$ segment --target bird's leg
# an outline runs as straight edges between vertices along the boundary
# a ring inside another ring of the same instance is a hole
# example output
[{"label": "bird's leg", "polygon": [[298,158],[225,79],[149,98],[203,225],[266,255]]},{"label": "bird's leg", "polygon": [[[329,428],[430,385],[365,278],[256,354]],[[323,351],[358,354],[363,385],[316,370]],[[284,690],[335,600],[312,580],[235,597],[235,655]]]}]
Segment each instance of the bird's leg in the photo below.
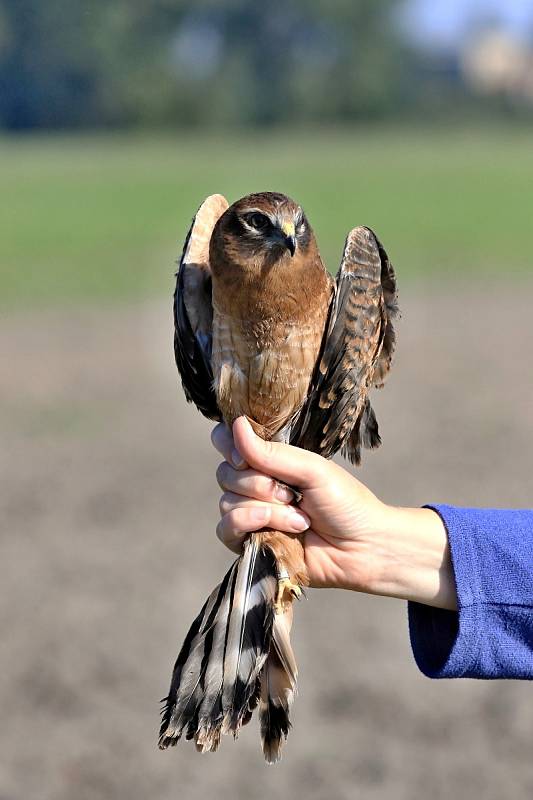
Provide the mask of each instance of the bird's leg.
[{"label": "bird's leg", "polygon": [[261,538],[262,545],[270,549],[273,553],[276,561],[277,575],[277,584],[274,605],[275,613],[279,615],[286,612],[294,598],[299,599],[304,593],[302,588],[310,584],[305,563],[303,544],[300,537],[273,530],[266,529],[258,534]]},{"label": "bird's leg", "polygon": [[299,599],[302,594],[302,590],[300,586],[292,581],[288,572],[284,565],[278,562],[278,584],[275,605],[275,614],[284,614],[287,604],[291,602],[294,598]]}]

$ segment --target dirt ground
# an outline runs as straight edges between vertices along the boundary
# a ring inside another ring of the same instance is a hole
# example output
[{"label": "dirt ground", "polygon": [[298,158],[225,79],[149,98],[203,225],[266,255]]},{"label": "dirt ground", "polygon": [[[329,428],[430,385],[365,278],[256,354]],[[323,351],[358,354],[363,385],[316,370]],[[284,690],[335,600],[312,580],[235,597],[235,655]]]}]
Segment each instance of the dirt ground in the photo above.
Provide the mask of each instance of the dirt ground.
[{"label": "dirt ground", "polygon": [[[183,401],[172,359],[169,304],[158,303],[130,307],[23,313],[1,319],[2,385],[0,397],[2,541],[0,596],[2,667],[0,674],[0,800],[143,800],[288,797],[381,800],[468,798],[530,800],[533,795],[533,697],[530,683],[427,680],[417,670],[409,646],[405,603],[331,591],[313,592],[297,609],[294,641],[301,669],[300,693],[295,705],[293,729],[281,765],[265,767],[260,752],[257,724],[251,723],[236,743],[227,739],[218,754],[199,756],[188,743],[163,753],[157,751],[158,701],[166,693],[172,664],[189,622],[232,558],[214,539],[218,494],[213,472],[218,460],[209,443],[210,425]],[[374,399],[385,443],[379,452],[367,455],[360,476],[386,500],[404,505],[440,501],[466,505],[531,506],[533,442],[531,285],[484,288],[473,285],[404,290],[397,362],[388,387]]]}]

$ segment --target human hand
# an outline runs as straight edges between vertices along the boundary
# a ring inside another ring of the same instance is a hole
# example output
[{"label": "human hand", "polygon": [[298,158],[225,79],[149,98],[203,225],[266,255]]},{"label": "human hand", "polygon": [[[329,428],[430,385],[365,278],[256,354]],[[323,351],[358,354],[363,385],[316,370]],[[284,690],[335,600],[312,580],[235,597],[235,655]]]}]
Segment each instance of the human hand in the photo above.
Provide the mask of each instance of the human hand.
[{"label": "human hand", "polygon": [[[290,533],[302,533],[307,568],[311,587],[333,587],[406,598],[446,608],[456,608],[455,587],[444,527],[438,515],[428,509],[401,509],[387,506],[365,486],[342,467],[315,454],[289,445],[264,441],[256,435],[246,419],[242,416],[233,425],[233,435],[225,425],[217,425],[212,434],[213,444],[226,460],[217,469],[217,479],[224,493],[220,501],[221,519],[217,528],[218,537],[232,550],[240,552],[244,538],[251,532],[266,527]],[[289,504],[294,497],[285,484],[297,487],[303,496],[297,509]]]}]

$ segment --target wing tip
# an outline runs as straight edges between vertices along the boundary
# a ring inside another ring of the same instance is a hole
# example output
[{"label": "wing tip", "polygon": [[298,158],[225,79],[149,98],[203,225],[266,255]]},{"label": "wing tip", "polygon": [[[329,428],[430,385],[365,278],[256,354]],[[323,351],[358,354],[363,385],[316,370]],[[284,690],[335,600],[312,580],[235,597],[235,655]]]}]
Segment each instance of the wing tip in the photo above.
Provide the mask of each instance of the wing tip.
[{"label": "wing tip", "polygon": [[197,212],[196,217],[201,213],[203,213],[208,210],[217,215],[217,219],[229,208],[229,204],[226,198],[221,193],[213,193],[215,194],[208,195],[201,204]]}]

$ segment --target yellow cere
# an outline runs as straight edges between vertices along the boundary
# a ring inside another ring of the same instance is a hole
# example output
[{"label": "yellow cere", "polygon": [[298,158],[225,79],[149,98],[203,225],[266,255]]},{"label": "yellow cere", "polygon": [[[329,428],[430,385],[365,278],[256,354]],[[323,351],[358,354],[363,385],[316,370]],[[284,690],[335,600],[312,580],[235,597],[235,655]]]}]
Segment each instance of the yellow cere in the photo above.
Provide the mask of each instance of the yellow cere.
[{"label": "yellow cere", "polygon": [[283,233],[287,236],[294,236],[295,234],[295,227],[293,222],[288,221],[284,221],[282,224],[281,229]]}]

